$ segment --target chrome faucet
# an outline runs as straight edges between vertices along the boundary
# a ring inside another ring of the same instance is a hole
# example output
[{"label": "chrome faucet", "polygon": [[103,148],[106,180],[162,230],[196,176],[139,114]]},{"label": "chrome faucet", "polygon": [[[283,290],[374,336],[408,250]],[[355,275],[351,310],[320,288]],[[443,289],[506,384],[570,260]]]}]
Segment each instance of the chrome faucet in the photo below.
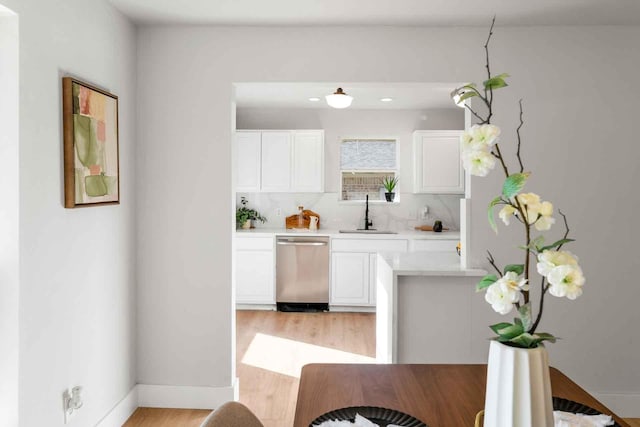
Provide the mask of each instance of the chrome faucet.
[{"label": "chrome faucet", "polygon": [[369,228],[373,226],[372,222],[369,218],[369,205],[368,203],[369,197],[368,193],[366,196],[366,206],[365,213],[364,226],[364,230],[376,230],[372,228]]}]

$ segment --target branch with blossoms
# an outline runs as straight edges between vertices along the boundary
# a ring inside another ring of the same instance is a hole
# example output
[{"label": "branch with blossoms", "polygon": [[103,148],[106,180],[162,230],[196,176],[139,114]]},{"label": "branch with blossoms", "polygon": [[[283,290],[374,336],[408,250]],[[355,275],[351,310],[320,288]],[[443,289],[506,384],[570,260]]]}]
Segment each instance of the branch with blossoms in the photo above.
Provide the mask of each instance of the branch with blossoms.
[{"label": "branch with blossoms", "polygon": [[[514,218],[522,226],[525,244],[519,247],[525,252],[522,261],[499,268],[490,252],[487,260],[498,273],[485,276],[476,286],[477,291],[485,291],[485,299],[497,313],[505,315],[516,309],[518,314],[513,323],[503,322],[489,326],[497,335],[496,340],[515,347],[534,348],[545,341],[556,342],[552,334],[537,331],[543,312],[545,297],[547,293],[555,297],[566,297],[572,301],[581,295],[585,279],[576,256],[561,248],[574,240],[569,238],[569,228],[566,216],[561,211],[565,228],[564,237],[546,246],[543,234],[533,238],[533,233],[549,231],[555,223],[553,203],[542,200],[538,194],[521,192],[532,173],[525,170],[521,154],[521,129],[524,125],[522,99],[519,103],[520,121],[516,131],[516,156],[519,172],[510,173],[508,162],[500,148],[500,128],[492,123],[494,91],[508,86],[506,80],[510,75],[503,73],[493,77],[491,73],[489,58],[489,46],[495,22],[494,16],[485,45],[487,78],[479,91],[477,84],[470,83],[455,89],[450,95],[458,105],[464,101],[465,107],[480,121],[461,135],[462,163],[468,174],[485,178],[499,162],[505,177],[501,193],[490,202],[488,208],[488,218],[491,228],[497,233],[498,229],[494,215],[495,207],[501,206],[498,216],[507,227]],[[530,300],[531,284],[531,257],[536,261],[536,272],[541,276],[537,312],[534,320],[532,304]],[[486,109],[487,113],[483,115],[471,107],[468,100],[478,98]]]}]

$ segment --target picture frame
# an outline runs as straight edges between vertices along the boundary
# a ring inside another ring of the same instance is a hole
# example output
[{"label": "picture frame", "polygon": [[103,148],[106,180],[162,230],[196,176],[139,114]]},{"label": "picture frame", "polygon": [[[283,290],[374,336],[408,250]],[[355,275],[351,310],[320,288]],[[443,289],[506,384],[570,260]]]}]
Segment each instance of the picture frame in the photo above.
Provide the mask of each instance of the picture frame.
[{"label": "picture frame", "polygon": [[64,179],[64,200],[65,208],[70,208],[120,204],[119,149],[118,118],[118,97],[106,91],[71,77],[62,77],[63,108]]}]

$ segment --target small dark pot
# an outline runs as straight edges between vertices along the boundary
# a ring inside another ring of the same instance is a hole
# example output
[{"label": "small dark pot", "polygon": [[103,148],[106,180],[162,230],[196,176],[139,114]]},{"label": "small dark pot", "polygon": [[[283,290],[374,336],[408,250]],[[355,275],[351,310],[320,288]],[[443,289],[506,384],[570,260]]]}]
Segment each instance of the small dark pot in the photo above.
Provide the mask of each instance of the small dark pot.
[{"label": "small dark pot", "polygon": [[440,220],[436,220],[433,226],[433,231],[436,232],[442,232],[443,228],[442,222]]},{"label": "small dark pot", "polygon": [[395,197],[395,193],[393,192],[386,192],[385,195],[386,201],[389,202],[393,202]]}]

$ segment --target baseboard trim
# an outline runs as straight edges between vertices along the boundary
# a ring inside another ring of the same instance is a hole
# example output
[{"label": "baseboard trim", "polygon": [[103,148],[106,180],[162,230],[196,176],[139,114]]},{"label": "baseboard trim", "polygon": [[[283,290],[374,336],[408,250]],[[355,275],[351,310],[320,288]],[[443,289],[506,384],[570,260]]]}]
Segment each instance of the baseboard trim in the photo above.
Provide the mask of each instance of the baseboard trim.
[{"label": "baseboard trim", "polygon": [[236,400],[237,392],[237,379],[232,386],[224,387],[182,386],[137,384],[138,398],[138,406],[143,407],[175,408],[184,409],[213,409],[228,401]]},{"label": "baseboard trim", "polygon": [[625,394],[603,393],[596,393],[592,393],[595,397],[619,416],[623,418],[640,418],[640,394]]},{"label": "baseboard trim", "polygon": [[136,384],[129,392],[126,396],[115,405],[96,425],[96,427],[121,427],[129,418],[138,407],[138,390]]}]

